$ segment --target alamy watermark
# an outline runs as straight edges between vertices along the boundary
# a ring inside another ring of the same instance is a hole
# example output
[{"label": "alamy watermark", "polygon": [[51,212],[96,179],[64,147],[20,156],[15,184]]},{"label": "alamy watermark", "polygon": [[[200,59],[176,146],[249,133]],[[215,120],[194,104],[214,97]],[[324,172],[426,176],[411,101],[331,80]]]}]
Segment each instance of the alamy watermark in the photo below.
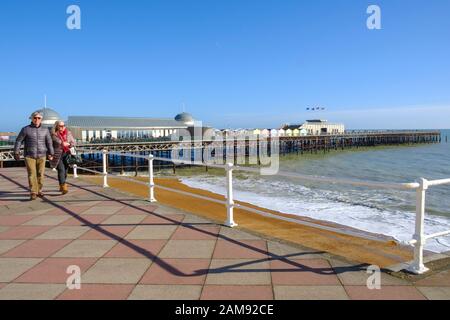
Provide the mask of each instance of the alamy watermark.
[{"label": "alamy watermark", "polygon": [[232,164],[237,165],[257,165],[261,175],[274,175],[278,173],[279,167],[279,156],[280,142],[278,137],[267,134],[256,134],[251,131],[215,131],[212,129],[203,127],[200,121],[189,129],[184,129],[176,130],[170,137],[172,141],[177,141],[177,146],[171,149],[171,159],[186,164],[209,166]]},{"label": "alamy watermark", "polygon": [[[66,25],[69,30],[81,30],[81,8],[77,5],[71,5],[67,7],[66,12],[69,16],[68,16],[66,21]],[[366,12],[369,16],[366,21],[366,25],[369,30],[379,30],[382,28],[381,23],[381,9],[379,5],[373,5],[368,6]]]},{"label": "alamy watermark", "polygon": [[66,285],[69,290],[80,290],[81,288],[81,270],[79,266],[75,265],[71,265],[67,267],[66,272],[66,273],[70,275],[67,279],[66,281]]},{"label": "alamy watermark", "polygon": [[366,24],[368,29],[371,30],[379,30],[382,28],[381,25],[381,10],[380,6],[376,5],[370,5],[367,9],[367,14],[371,15],[367,18]]},{"label": "alamy watermark", "polygon": [[77,5],[70,5],[69,7],[68,5],[66,12],[69,16],[66,21],[66,25],[69,30],[80,30],[81,28],[81,10],[79,6]]},{"label": "alamy watermark", "polygon": [[381,288],[381,271],[379,266],[375,265],[372,265],[367,268],[366,272],[370,275],[367,280],[366,284],[368,289],[371,290],[380,290]]}]

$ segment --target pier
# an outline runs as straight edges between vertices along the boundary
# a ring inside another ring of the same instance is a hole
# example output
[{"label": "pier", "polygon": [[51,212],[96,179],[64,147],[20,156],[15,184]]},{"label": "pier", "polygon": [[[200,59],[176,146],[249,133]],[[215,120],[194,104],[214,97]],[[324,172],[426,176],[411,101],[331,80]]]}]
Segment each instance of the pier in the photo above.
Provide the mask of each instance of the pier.
[{"label": "pier", "polygon": [[[298,151],[309,152],[315,152],[351,148],[390,145],[407,145],[429,143],[441,143],[441,135],[440,131],[374,131],[367,132],[363,131],[338,135],[328,135],[286,136],[276,137],[280,145],[280,149],[286,153]],[[222,140],[207,140],[177,141],[145,142],[109,143],[83,144],[83,149],[98,150],[107,149],[113,151],[124,152],[157,151],[163,153],[176,149],[190,147],[191,149],[202,148],[223,144],[225,146],[231,143],[237,148],[248,148],[250,143],[255,142],[261,139],[266,139],[270,143],[272,139],[270,136],[267,137],[262,136],[254,138],[226,137]]]},{"label": "pier", "polygon": [[[122,142],[118,143],[112,142],[86,143],[78,145],[84,150],[96,151],[105,150],[143,155],[152,154],[157,157],[170,159],[173,150],[187,150],[193,154],[197,152],[203,153],[205,148],[222,150],[224,159],[227,158],[227,151],[235,155],[241,153],[249,157],[251,145],[258,145],[261,140],[267,141],[269,155],[270,154],[273,140],[277,145],[279,155],[282,156],[294,153],[299,154],[315,154],[341,150],[379,146],[394,146],[439,143],[441,142],[441,131],[353,131],[345,134],[333,135],[284,136],[275,138],[262,136],[254,138],[230,137],[224,137],[224,139],[214,140],[163,141],[157,142]],[[127,159],[123,156],[111,155],[108,159],[110,169],[122,172],[134,170],[136,174],[141,167],[147,168],[145,162],[141,159]],[[14,166],[18,164],[14,161],[13,146],[0,147],[0,168],[7,166]],[[91,168],[97,167],[101,161],[101,156],[97,154],[84,155],[84,159]],[[157,161],[155,169],[170,168],[175,172],[176,168],[174,163]]]}]

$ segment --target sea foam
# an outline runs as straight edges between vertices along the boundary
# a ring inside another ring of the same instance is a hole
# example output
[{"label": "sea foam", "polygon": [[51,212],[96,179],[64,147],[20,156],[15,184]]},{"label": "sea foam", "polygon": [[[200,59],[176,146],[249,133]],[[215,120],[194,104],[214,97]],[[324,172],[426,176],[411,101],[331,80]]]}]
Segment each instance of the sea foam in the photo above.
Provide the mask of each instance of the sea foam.
[{"label": "sea foam", "polygon": [[[395,203],[403,200],[398,195],[392,194],[388,196],[375,192],[359,192],[352,195],[351,192],[342,192],[308,187],[304,185],[287,181],[266,180],[258,177],[249,177],[245,179],[235,179],[234,188],[234,199],[284,213],[307,217],[319,220],[332,222],[364,231],[393,237],[400,242],[405,243],[412,239],[415,228],[415,215],[414,211],[381,208],[378,204],[383,203]],[[190,187],[207,190],[215,193],[225,195],[226,191],[225,178],[214,176],[200,176],[196,177],[182,178],[182,182]],[[425,233],[429,234],[450,229],[450,218],[428,214],[425,219]],[[444,252],[450,250],[450,236],[428,240],[425,249],[435,252]]]}]

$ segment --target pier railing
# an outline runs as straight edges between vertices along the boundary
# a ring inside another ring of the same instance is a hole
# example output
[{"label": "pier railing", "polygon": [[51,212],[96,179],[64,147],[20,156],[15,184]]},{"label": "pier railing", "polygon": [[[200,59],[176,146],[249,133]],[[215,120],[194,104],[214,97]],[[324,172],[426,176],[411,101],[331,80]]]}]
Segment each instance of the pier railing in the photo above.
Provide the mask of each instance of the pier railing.
[{"label": "pier railing", "polygon": [[[150,154],[146,156],[137,154],[116,152],[102,150],[102,172],[74,165],[74,178],[78,178],[78,169],[103,176],[103,187],[108,187],[108,175],[135,183],[144,185],[148,187],[148,202],[156,202],[154,188],[185,195],[199,199],[225,205],[227,213],[225,224],[230,227],[238,226],[234,219],[234,208],[240,209],[267,217],[294,223],[340,234],[359,237],[379,241],[378,237],[354,230],[344,230],[334,227],[274,214],[241,204],[234,201],[233,190],[233,171],[235,170],[258,173],[260,169],[256,168],[237,166],[229,162],[225,165],[207,164],[200,162],[189,162],[190,165],[205,166],[224,169],[226,178],[226,190],[225,200],[213,198],[155,184],[153,166],[154,160],[183,164],[187,164],[186,161],[156,157]],[[357,186],[361,186],[378,189],[416,190],[416,210],[415,231],[409,243],[414,246],[414,259],[408,266],[407,270],[416,274],[421,274],[428,271],[424,264],[424,247],[428,239],[449,235],[450,230],[427,235],[424,231],[425,224],[426,192],[430,187],[434,186],[450,184],[450,179],[432,180],[421,178],[417,182],[405,183],[391,183],[345,179],[305,175],[280,171],[277,175],[305,181],[330,183]],[[148,183],[120,175],[108,173],[107,155],[117,155],[148,160]],[[96,154],[100,151],[90,150],[82,150],[82,154]]]}]

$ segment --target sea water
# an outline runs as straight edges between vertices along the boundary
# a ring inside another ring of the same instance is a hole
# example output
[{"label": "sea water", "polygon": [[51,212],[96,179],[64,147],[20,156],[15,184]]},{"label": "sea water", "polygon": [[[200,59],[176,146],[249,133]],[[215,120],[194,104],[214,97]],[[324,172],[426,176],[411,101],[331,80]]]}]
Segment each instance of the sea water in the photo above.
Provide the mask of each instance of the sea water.
[{"label": "sea water", "polygon": [[[400,190],[377,189],[337,184],[305,182],[297,179],[277,176],[262,176],[240,172],[235,179],[239,181],[234,184],[235,199],[282,212],[332,222],[370,232],[393,237],[402,242],[410,241],[414,232],[415,216],[415,191]],[[442,143],[407,146],[376,147],[346,150],[314,155],[300,155],[292,154],[280,158],[280,171],[310,175],[381,182],[413,182],[422,177],[430,180],[435,179],[450,178],[450,143],[445,142],[446,134],[450,139],[450,130],[442,130]],[[450,185],[432,187],[427,191],[426,206],[425,231],[428,234],[450,229]],[[184,184],[192,187],[209,190],[221,194],[226,194],[225,178],[221,176],[203,174],[181,178]],[[450,251],[450,236],[427,240],[426,249],[436,252]]]}]

